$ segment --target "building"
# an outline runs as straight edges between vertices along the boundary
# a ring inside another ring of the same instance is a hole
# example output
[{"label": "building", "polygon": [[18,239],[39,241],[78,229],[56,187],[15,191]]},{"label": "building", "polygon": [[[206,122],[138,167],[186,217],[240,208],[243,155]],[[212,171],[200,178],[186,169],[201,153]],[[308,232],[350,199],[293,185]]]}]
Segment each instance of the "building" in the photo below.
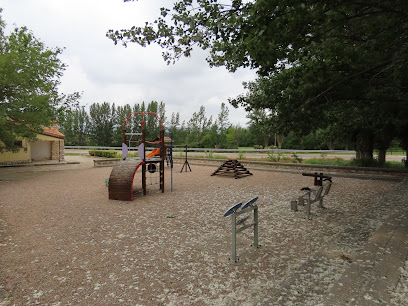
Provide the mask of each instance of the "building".
[{"label": "building", "polygon": [[27,139],[22,139],[15,142],[15,144],[21,149],[16,153],[8,151],[0,153],[0,164],[18,164],[52,160],[58,162],[64,162],[64,142],[65,136],[59,132],[56,124],[49,128],[44,128],[42,134],[37,134],[37,138],[33,143]]}]

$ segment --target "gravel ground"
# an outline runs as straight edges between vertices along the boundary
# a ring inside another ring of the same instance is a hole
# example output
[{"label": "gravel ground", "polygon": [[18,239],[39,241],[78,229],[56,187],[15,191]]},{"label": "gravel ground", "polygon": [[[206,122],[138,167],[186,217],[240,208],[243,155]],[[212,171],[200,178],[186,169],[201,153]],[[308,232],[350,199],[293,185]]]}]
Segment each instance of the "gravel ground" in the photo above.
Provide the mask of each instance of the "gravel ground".
[{"label": "gravel ground", "polygon": [[[326,209],[312,208],[313,220],[306,220],[303,210],[295,213],[290,210],[290,200],[298,196],[300,187],[312,185],[313,179],[296,174],[252,170],[253,176],[237,179],[221,176],[209,176],[216,169],[206,166],[192,166],[192,172],[174,173],[174,191],[170,193],[170,171],[166,171],[166,191],[161,193],[154,177],[148,177],[148,195],[143,197],[141,193],[141,174],[137,172],[135,178],[135,200],[131,202],[110,201],[104,179],[109,177],[111,168],[91,168],[90,158],[70,156],[70,160],[87,159],[82,165],[30,167],[32,171],[16,168],[0,169],[0,305],[40,304],[45,305],[111,305],[115,304],[134,305],[252,305],[255,299],[262,304],[262,295],[278,302],[280,284],[309,258],[326,245],[340,232],[352,225],[369,211],[373,199],[378,199],[393,191],[395,182],[335,178],[331,192],[325,200]],[[250,247],[252,237],[249,229],[239,235],[237,251],[240,261],[236,264],[229,262],[230,244],[230,219],[223,217],[223,213],[233,204],[250,199],[259,195],[259,239],[262,247],[258,249]],[[358,250],[354,249],[342,249],[331,254],[342,271]],[[336,280],[336,271],[330,270],[330,283]]]}]

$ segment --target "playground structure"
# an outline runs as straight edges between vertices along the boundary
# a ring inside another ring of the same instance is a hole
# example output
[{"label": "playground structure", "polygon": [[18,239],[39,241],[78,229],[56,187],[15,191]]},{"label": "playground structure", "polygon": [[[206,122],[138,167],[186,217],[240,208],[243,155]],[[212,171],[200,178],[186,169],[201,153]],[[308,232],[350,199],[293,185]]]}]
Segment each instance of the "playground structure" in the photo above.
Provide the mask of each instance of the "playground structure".
[{"label": "playground structure", "polygon": [[[156,113],[150,112],[131,112],[123,122],[122,141],[122,156],[123,160],[113,167],[109,180],[109,199],[127,201],[133,201],[133,184],[136,171],[141,167],[142,181],[142,187],[143,195],[147,195],[146,177],[147,172],[151,174],[159,172],[160,191],[164,192],[164,162],[166,158],[166,151],[163,122]],[[151,142],[146,140],[146,116],[156,119],[159,130],[159,136]],[[128,124],[130,119],[135,116],[142,116],[141,124],[138,128],[131,125],[133,124]],[[139,158],[134,158],[128,157],[129,150],[133,145],[139,144],[137,148],[138,152]],[[150,154],[146,155],[146,144],[158,146]],[[140,131],[131,131],[131,129],[140,128]],[[140,139],[134,139],[135,136],[140,136]]]},{"label": "playground structure", "polygon": [[243,177],[252,175],[249,170],[248,170],[237,160],[228,160],[219,167],[211,176],[217,175],[221,175],[234,176],[235,179],[241,178]]}]

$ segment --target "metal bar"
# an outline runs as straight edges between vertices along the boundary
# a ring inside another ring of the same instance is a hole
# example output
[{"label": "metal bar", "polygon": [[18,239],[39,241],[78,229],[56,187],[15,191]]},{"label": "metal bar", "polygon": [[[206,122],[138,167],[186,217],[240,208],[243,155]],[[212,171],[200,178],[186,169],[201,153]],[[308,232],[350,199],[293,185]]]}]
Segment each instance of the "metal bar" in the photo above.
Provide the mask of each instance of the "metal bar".
[{"label": "metal bar", "polygon": [[257,224],[254,222],[253,223],[246,225],[236,230],[236,233],[239,233],[249,228],[254,226],[255,225]]},{"label": "metal bar", "polygon": [[236,253],[236,214],[234,213],[232,214],[231,215],[231,227],[232,231],[231,242],[231,260],[234,260],[232,261],[237,262]]},{"label": "metal bar", "polygon": [[170,132],[171,136],[171,142],[170,159],[171,175],[171,192],[173,192],[173,134],[174,133]]},{"label": "metal bar", "polygon": [[311,218],[310,219],[311,209],[311,196],[309,192],[308,197],[307,203],[306,205],[307,219],[310,220]]},{"label": "metal bar", "polygon": [[142,168],[142,186],[143,194],[145,197],[146,193],[146,165],[147,164],[143,163]]},{"label": "metal bar", "polygon": [[143,134],[141,133],[125,133],[125,135],[130,136],[140,136]]},{"label": "metal bar", "polygon": [[259,247],[258,230],[258,223],[259,225],[258,218],[258,206],[255,206],[254,213],[254,246],[258,248]]}]

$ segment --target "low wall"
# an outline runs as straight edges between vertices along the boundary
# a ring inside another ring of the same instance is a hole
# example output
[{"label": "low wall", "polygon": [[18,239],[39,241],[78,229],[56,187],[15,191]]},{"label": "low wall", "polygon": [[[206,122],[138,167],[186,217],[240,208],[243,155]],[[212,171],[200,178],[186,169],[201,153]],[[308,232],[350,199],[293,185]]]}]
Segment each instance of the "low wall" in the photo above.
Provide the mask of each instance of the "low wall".
[{"label": "low wall", "polygon": [[[321,172],[325,174],[336,174],[340,176],[343,174],[353,174],[363,176],[365,175],[371,178],[376,176],[387,177],[387,176],[398,179],[408,178],[408,169],[381,168],[361,167],[355,167],[320,165],[311,165],[295,163],[277,163],[243,160],[239,161],[247,168],[277,171],[300,172]],[[192,165],[208,165],[219,166],[227,160],[225,159],[218,159],[188,158],[189,163]],[[175,162],[183,163],[185,159],[180,157],[173,157]]]},{"label": "low wall", "polygon": [[94,167],[112,167],[118,163],[121,159],[119,158],[107,158],[105,159],[94,159]]},{"label": "low wall", "polygon": [[[310,165],[295,163],[278,163],[242,160],[239,161],[246,167],[250,169],[258,169],[274,171],[303,172],[321,172],[325,174],[352,174],[359,175],[363,177],[366,176],[369,178],[376,177],[388,177],[398,179],[408,178],[408,169],[379,168],[361,167],[330,166],[322,165]],[[216,167],[228,160],[224,159],[216,159],[194,158],[187,158],[190,165],[208,165]],[[109,167],[113,166],[121,160],[118,158],[113,158],[109,159],[94,159],[94,167]],[[186,158],[182,157],[173,157],[174,162],[178,164],[183,164]]]}]

